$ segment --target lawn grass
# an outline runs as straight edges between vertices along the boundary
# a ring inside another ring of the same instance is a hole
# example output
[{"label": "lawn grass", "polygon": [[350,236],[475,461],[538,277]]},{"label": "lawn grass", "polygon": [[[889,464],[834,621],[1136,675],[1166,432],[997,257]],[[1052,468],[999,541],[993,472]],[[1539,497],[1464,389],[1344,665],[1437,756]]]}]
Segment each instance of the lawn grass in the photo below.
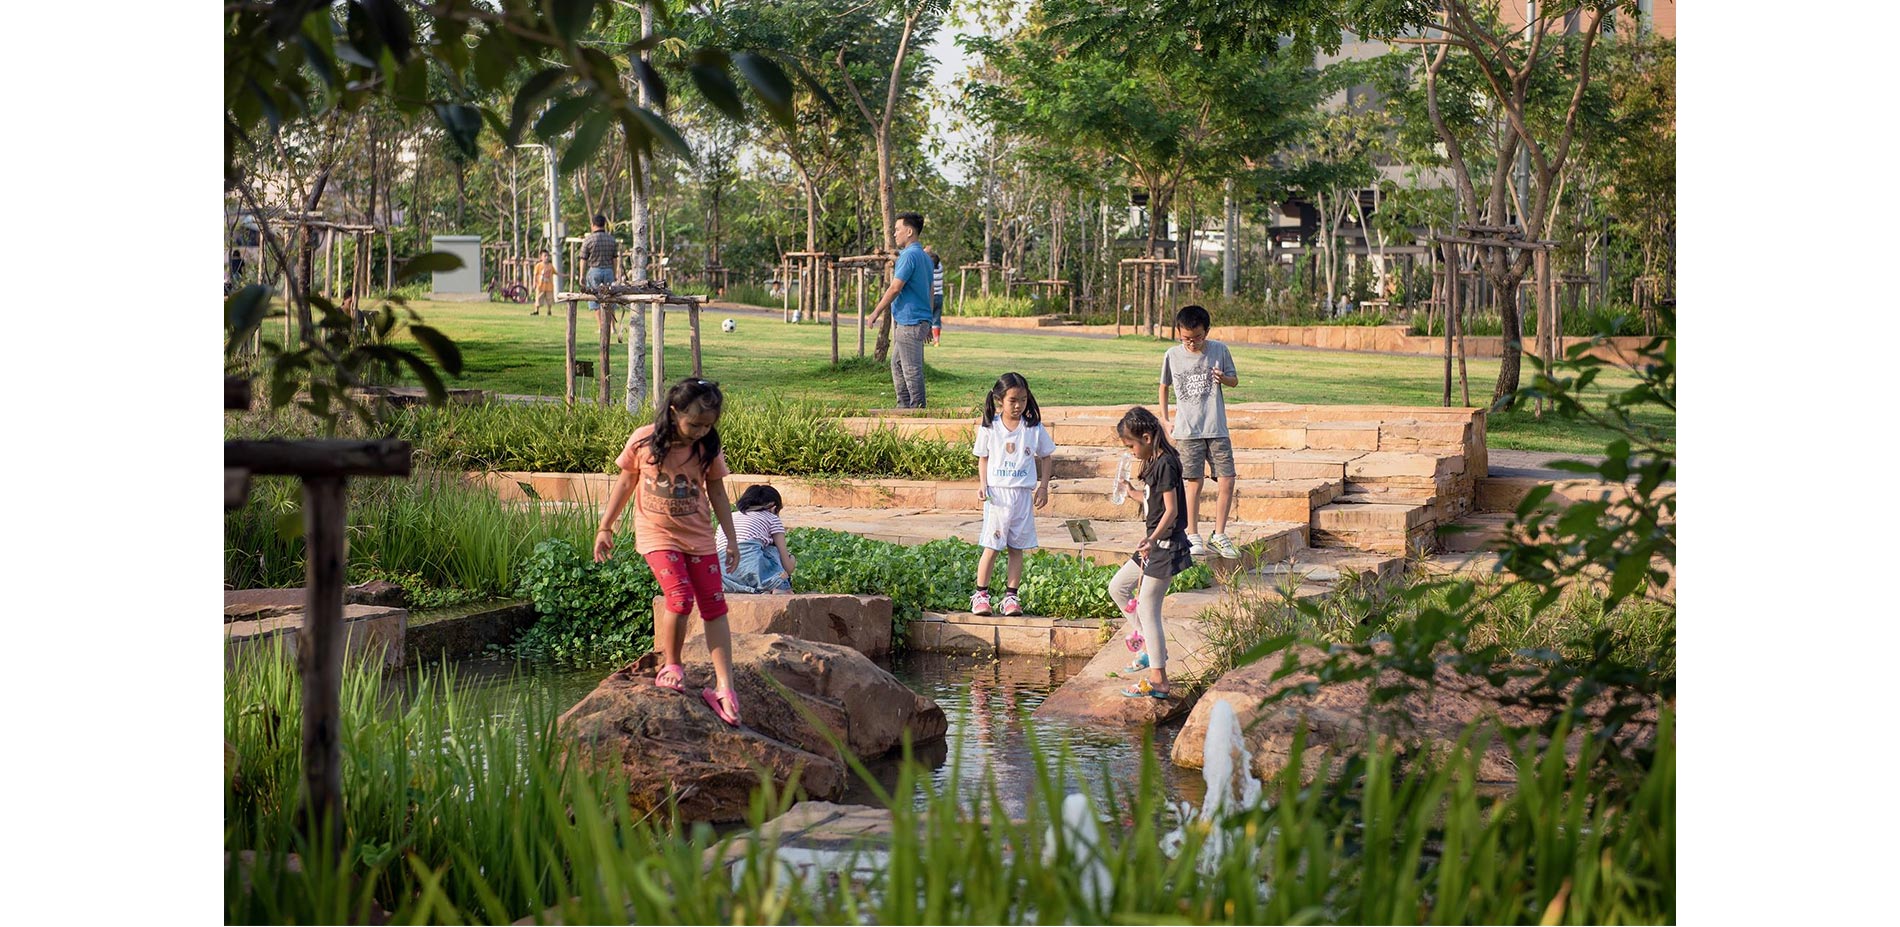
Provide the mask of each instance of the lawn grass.
[{"label": "lawn grass", "polygon": [[[974,413],[998,374],[1012,370],[1024,374],[1041,405],[1154,405],[1160,356],[1169,343],[1131,334],[1115,340],[960,327],[951,319],[943,347],[926,348],[926,378],[931,407],[950,417]],[[733,394],[772,393],[825,404],[845,414],[894,405],[887,366],[857,355],[855,323],[841,318],[840,352],[847,360],[835,369],[829,364],[830,328],[817,324],[785,325],[773,309],[773,317],[736,312],[708,311],[702,329],[703,372]],[[1438,406],[1442,395],[1442,358],[1231,344],[1242,383],[1225,392],[1229,402],[1277,401],[1312,404],[1380,404]],[[561,362],[565,329],[560,318],[529,316],[527,307],[512,304],[417,301],[411,307],[459,343],[466,367],[449,385],[494,390],[508,394],[557,395],[562,391]],[[1526,411],[1490,417],[1489,445],[1498,448],[1589,454],[1600,453],[1609,433],[1553,418],[1539,423]],[[685,314],[678,311],[668,314],[666,363],[670,378],[691,372]],[[1498,372],[1495,358],[1468,361],[1473,403],[1485,402]],[[589,360],[599,356],[594,314],[581,308],[578,356]],[[620,389],[627,348],[618,342],[611,347],[616,390]],[[1632,376],[1602,376],[1599,390],[1617,390],[1633,384]],[[1673,416],[1655,416],[1643,423],[1674,431]],[[729,315],[738,321],[738,332],[725,334],[717,323]],[[874,348],[875,332],[867,333],[866,354]],[[592,395],[593,384],[583,382],[583,395]]]}]

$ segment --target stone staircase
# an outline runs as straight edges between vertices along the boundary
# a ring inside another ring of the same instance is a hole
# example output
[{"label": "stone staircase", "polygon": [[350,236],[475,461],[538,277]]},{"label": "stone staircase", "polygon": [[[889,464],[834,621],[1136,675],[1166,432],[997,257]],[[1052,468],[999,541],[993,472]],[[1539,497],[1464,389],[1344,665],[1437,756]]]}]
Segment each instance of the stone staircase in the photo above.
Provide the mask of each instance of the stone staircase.
[{"label": "stone staircase", "polygon": [[[1506,539],[1517,508],[1532,490],[1540,486],[1553,487],[1548,501],[1560,510],[1584,501],[1615,501],[1629,497],[1630,486],[1586,478],[1534,476],[1512,474],[1484,477],[1475,481],[1473,503],[1467,513],[1440,528],[1436,555],[1422,564],[1431,572],[1492,573],[1498,560],[1493,551]],[[1670,483],[1659,490],[1659,494],[1673,494],[1674,486]]]},{"label": "stone staircase", "polygon": [[[1475,478],[1485,470],[1484,410],[1369,406],[1308,406],[1279,403],[1251,403],[1228,406],[1230,437],[1236,449],[1237,475],[1233,518],[1240,523],[1237,542],[1285,531],[1286,526],[1304,526],[1301,547],[1352,549],[1399,555],[1428,552],[1436,546],[1436,528],[1461,516],[1471,508]],[[1127,521],[1139,517],[1138,504],[1112,505],[1107,496],[1123,446],[1113,431],[1125,407],[1047,407],[1042,418],[1057,443],[1048,516]],[[964,443],[972,439],[973,423],[967,420],[905,416],[846,418],[842,424],[861,433],[882,429]],[[980,512],[973,479],[964,484],[925,484],[941,488],[931,501],[938,510]],[[1210,512],[1214,487],[1204,489],[1203,512]]]}]

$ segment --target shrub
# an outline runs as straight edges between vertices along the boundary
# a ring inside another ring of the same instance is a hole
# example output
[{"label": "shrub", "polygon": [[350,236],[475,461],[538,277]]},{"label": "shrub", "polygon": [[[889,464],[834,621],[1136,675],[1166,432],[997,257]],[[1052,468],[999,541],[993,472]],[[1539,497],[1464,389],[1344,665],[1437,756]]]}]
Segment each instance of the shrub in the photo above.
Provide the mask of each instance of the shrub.
[{"label": "shrub", "polygon": [[513,645],[517,656],[577,665],[631,660],[652,649],[654,629],[652,602],[660,590],[649,567],[635,550],[631,534],[621,535],[609,560],[596,564],[590,552],[560,537],[539,542],[520,568],[516,593],[532,601],[539,617]]},{"label": "shrub", "polygon": [[[887,595],[893,599],[894,620],[901,636],[904,621],[917,619],[924,610],[967,611],[982,547],[960,539],[943,539],[909,547],[824,529],[800,528],[788,532],[788,543],[800,565],[794,577],[795,591]],[[1116,568],[1085,562],[1073,556],[1037,551],[1026,557],[1021,595],[1028,614],[1075,619],[1112,619],[1120,616],[1105,589]],[[1203,588],[1212,583],[1211,572],[1202,564],[1175,576],[1170,591]],[[1000,559],[991,581],[999,586],[1004,578],[1005,563]]]},{"label": "shrub", "polygon": [[[616,472],[613,462],[633,430],[650,420],[650,415],[588,406],[489,403],[479,406],[408,409],[397,421],[398,436],[415,443],[418,460],[443,469],[557,472]],[[817,404],[773,397],[729,401],[719,426],[725,457],[735,473],[960,480],[970,470],[967,446],[934,439],[904,436],[888,428],[861,435],[845,430],[826,409]]]}]

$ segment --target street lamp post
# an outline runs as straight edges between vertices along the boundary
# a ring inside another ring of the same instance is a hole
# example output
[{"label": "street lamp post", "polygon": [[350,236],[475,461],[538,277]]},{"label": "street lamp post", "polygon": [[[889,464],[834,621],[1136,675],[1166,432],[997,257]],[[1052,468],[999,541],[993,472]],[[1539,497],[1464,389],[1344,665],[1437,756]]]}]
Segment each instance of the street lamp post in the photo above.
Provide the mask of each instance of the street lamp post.
[{"label": "street lamp post", "polygon": [[563,250],[561,246],[559,224],[560,206],[557,170],[550,148],[546,145],[537,143],[526,143],[513,146],[517,148],[528,148],[540,151],[544,157],[544,172],[548,193],[549,213],[546,229],[547,247],[558,280],[563,273],[561,264]]}]

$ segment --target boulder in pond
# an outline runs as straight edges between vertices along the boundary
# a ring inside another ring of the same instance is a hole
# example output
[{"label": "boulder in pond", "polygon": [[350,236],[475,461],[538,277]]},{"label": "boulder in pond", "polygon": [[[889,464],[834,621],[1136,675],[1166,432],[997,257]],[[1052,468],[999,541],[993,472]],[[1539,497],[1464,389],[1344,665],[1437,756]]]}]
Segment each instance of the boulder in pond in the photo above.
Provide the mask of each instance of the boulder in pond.
[{"label": "boulder in pond", "polygon": [[[885,596],[833,594],[801,594],[785,595],[728,593],[725,598],[729,608],[727,617],[733,634],[782,634],[807,640],[842,645],[874,658],[888,654],[891,648],[893,610],[891,600]],[[703,625],[695,618],[688,632],[692,636],[702,635]],[[664,597],[655,597],[655,612],[663,608]]]},{"label": "boulder in pond", "polygon": [[660,657],[653,653],[609,676],[560,718],[563,733],[592,750],[595,761],[618,763],[626,773],[635,805],[644,809],[662,807],[669,797],[677,797],[683,819],[733,822],[743,818],[762,773],[781,789],[794,780],[809,799],[828,800],[842,796],[847,773],[834,739],[865,759],[891,751],[907,732],[915,743],[942,737],[947,725],[941,707],[914,692],[854,649],[782,635],[734,635],[733,676],[744,724],[737,729],[723,724],[699,696],[699,689],[713,686],[713,670],[703,640],[689,641],[681,656],[686,668],[686,693],[658,689],[651,684]]},{"label": "boulder in pond", "polygon": [[[1255,775],[1263,780],[1278,773],[1288,763],[1294,735],[1303,719],[1308,729],[1300,773],[1303,783],[1313,780],[1324,763],[1369,746],[1377,739],[1388,739],[1401,753],[1450,753],[1470,724],[1492,719],[1515,725],[1533,725],[1549,717],[1535,708],[1505,703],[1506,694],[1529,686],[1528,681],[1514,681],[1503,690],[1478,677],[1463,675],[1441,662],[1430,690],[1417,689],[1395,701],[1373,708],[1368,701],[1372,685],[1387,686],[1409,681],[1395,670],[1383,671],[1376,680],[1358,680],[1319,687],[1313,694],[1296,694],[1263,709],[1262,701],[1283,689],[1317,681],[1315,675],[1301,670],[1277,681],[1272,678],[1282,665],[1283,652],[1228,672],[1205,692],[1174,741],[1172,760],[1177,766],[1201,768],[1213,703],[1224,700],[1232,706],[1242,726]],[[1493,739],[1479,759],[1478,781],[1506,785],[1516,781],[1516,765],[1506,744]],[[1636,743],[1653,736],[1654,708],[1641,712],[1630,727]],[[1301,665],[1311,665],[1325,656],[1318,648],[1296,647],[1295,657]],[[1564,748],[1573,760],[1581,744],[1581,734],[1572,734]]]}]

